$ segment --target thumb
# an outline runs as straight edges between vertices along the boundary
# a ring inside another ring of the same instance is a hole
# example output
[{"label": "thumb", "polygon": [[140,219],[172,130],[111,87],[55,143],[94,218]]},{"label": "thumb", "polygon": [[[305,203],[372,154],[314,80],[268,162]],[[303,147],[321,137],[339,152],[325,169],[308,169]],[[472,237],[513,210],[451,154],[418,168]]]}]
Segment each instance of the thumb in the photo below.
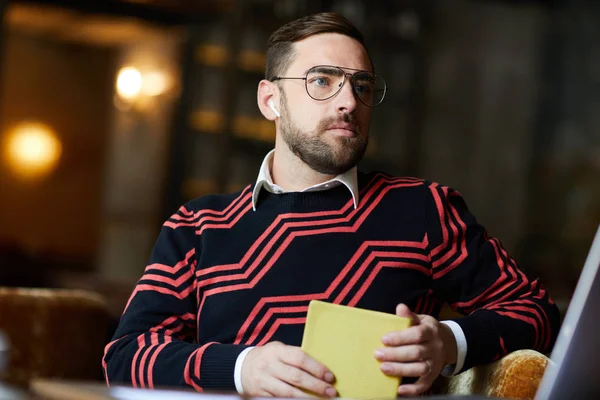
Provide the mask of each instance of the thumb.
[{"label": "thumb", "polygon": [[419,317],[410,310],[409,307],[402,303],[401,303],[397,305],[396,310],[396,315],[402,317],[411,319],[411,325],[418,325],[420,321]]}]

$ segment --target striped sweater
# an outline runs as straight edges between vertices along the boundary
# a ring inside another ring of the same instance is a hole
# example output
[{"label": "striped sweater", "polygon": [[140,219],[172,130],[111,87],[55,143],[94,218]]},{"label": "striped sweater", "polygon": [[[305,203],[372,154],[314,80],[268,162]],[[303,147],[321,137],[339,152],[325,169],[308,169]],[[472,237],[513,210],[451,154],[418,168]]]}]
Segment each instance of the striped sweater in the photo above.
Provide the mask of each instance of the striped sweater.
[{"label": "striped sweater", "polygon": [[444,302],[465,317],[455,319],[465,333],[468,348],[463,370],[495,360],[511,351],[528,347],[547,353],[555,341],[559,323],[559,311],[539,281],[528,277],[516,265],[497,239],[490,237],[469,212],[460,194],[451,188],[419,179],[359,173],[360,201],[356,209],[346,187],[341,186],[327,191],[279,194],[261,191],[256,212],[251,208],[252,185],[232,195],[210,195],[192,201],[179,209],[163,226],[143,275],[131,295],[113,339],[106,347],[102,362],[107,383],[126,383],[136,387],[181,386],[203,389],[234,390],[234,365],[239,353],[249,346],[260,346],[272,340],[300,346],[309,301],[314,299],[392,313],[398,303],[406,303],[414,312],[437,317]]}]

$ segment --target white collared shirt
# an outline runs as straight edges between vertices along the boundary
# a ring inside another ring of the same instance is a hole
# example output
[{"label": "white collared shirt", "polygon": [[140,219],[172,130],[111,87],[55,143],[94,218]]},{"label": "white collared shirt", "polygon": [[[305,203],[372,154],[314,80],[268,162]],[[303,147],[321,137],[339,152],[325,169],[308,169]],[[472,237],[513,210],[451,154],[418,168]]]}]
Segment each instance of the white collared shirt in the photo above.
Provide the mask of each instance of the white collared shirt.
[{"label": "white collared shirt", "polygon": [[[347,187],[351,194],[354,202],[354,207],[358,208],[359,196],[357,172],[357,168],[355,167],[327,181],[311,186],[300,191],[302,192],[323,191],[336,187],[342,184]],[[262,163],[256,183],[253,192],[252,198],[253,210],[256,211],[258,197],[260,192],[263,188],[272,193],[276,194],[289,193],[288,191],[274,183],[271,176],[271,171],[275,149],[267,154]]]},{"label": "white collared shirt", "polygon": [[[273,158],[275,150],[272,150],[264,157],[252,195],[253,210],[256,211],[258,197],[260,192],[263,188],[272,193],[277,194],[287,193],[291,192],[282,188],[273,182],[271,172]],[[355,208],[357,208],[359,203],[359,192],[358,185],[357,168],[355,167],[328,181],[308,187],[300,192],[323,191],[336,187],[342,184],[346,186],[350,192],[353,198]],[[454,375],[462,369],[466,357],[467,349],[467,345],[466,338],[462,329],[455,321],[439,321],[451,329],[457,344],[457,362],[453,365],[446,365],[442,372],[442,376],[450,376]],[[240,353],[237,358],[234,369],[234,381],[236,389],[239,394],[243,394],[242,377],[242,371],[243,363],[247,355],[254,347],[249,347]]]}]

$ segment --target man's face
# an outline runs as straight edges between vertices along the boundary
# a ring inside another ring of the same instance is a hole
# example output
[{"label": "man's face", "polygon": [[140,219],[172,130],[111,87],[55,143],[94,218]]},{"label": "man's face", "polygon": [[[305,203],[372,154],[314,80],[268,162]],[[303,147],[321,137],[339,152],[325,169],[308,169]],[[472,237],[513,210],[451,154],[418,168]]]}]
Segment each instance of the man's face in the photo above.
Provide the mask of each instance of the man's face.
[{"label": "man's face", "polygon": [[[278,82],[282,86],[280,127],[281,137],[293,153],[314,170],[324,174],[335,175],[342,173],[357,165],[362,158],[367,147],[371,108],[361,102],[354,96],[348,76],[342,88],[334,97],[321,101],[315,100],[307,94],[304,80],[282,80]],[[288,77],[304,77],[308,69],[318,65],[328,65],[371,71],[371,64],[365,49],[358,41],[340,34],[319,34],[295,43],[296,54],[293,63],[282,75]],[[344,72],[352,73],[357,72],[349,69]]]}]

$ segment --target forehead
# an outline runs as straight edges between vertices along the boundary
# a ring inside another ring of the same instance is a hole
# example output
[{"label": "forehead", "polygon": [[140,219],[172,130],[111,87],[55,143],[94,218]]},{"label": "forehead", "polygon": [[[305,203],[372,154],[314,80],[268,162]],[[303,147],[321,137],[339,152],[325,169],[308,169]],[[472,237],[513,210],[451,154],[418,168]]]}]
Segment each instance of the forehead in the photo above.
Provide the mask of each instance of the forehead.
[{"label": "forehead", "polygon": [[345,35],[330,33],[311,36],[294,44],[295,50],[295,57],[288,71],[288,74],[301,74],[310,68],[317,65],[330,65],[339,66],[361,70],[371,70],[371,64],[365,48],[356,40]]}]

